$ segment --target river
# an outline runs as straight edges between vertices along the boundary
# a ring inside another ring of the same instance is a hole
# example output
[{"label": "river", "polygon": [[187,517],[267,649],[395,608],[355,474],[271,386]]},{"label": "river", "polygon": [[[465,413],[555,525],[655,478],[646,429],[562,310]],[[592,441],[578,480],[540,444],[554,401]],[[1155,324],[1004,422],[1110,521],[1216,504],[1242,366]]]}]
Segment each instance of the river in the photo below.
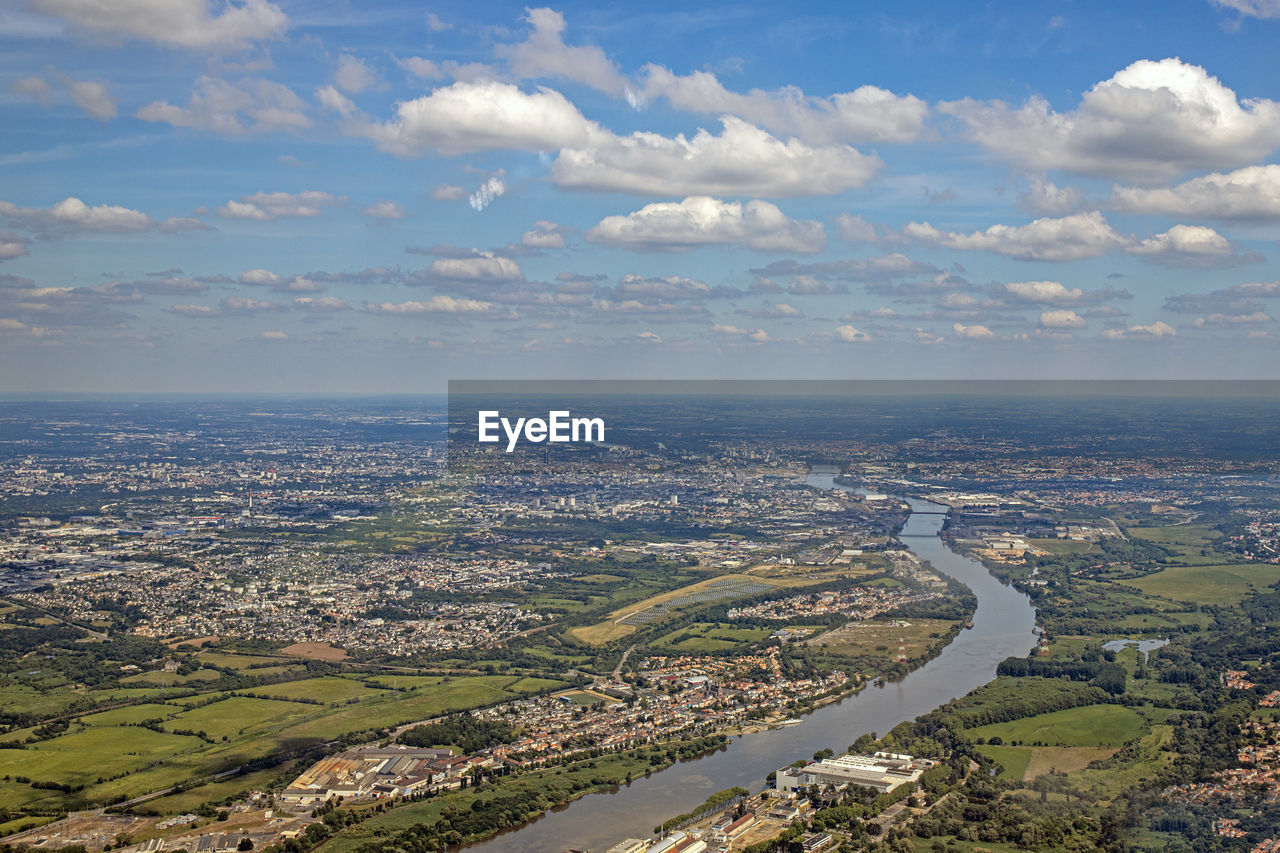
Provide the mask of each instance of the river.
[{"label": "river", "polygon": [[[769,772],[827,747],[842,752],[863,732],[885,733],[903,721],[913,719],[993,679],[997,663],[1012,655],[1025,655],[1034,645],[1034,611],[1027,596],[992,577],[980,563],[951,552],[937,535],[944,521],[945,506],[911,498],[912,512],[902,532],[903,541],[916,555],[972,589],[978,600],[973,629],[963,630],[937,657],[898,681],[871,687],[806,715],[798,725],[733,738],[725,749],[673,766],[608,793],[591,794],[548,813],[537,820],[465,848],[470,853],[556,853],[570,847],[602,852],[625,837],[648,837],[656,825],[701,803],[710,794],[736,785],[759,791]],[[834,483],[835,470],[815,469],[805,482],[816,488],[845,488]]]}]

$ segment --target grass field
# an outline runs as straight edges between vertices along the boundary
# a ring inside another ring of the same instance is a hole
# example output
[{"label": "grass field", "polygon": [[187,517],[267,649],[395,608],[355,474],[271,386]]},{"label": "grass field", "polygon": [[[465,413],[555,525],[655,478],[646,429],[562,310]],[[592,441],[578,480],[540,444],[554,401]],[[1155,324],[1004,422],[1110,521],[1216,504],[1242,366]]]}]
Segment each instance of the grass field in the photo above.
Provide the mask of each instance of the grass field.
[{"label": "grass field", "polygon": [[1052,554],[1081,554],[1090,551],[1093,547],[1093,543],[1084,541],[1052,538],[1044,538],[1042,539],[1027,539],[1028,544],[1039,550]]},{"label": "grass field", "polygon": [[[654,645],[692,652],[721,650],[735,647],[742,644],[756,642],[767,638],[773,631],[768,628],[735,628],[718,623],[698,622],[685,628],[674,631],[654,641]],[[677,640],[690,634],[696,636],[676,642]]]},{"label": "grass field", "polygon": [[1160,544],[1188,546],[1199,548],[1209,544],[1215,539],[1221,537],[1222,533],[1206,525],[1187,524],[1158,527],[1130,527],[1125,530],[1130,535]]},{"label": "grass field", "polygon": [[180,711],[180,707],[172,705],[153,703],[145,703],[97,713],[78,718],[79,722],[90,725],[103,726],[116,726],[140,723],[147,720],[167,717]]},{"label": "grass field", "polygon": [[211,704],[178,713],[164,723],[164,728],[169,731],[184,730],[203,732],[216,740],[236,738],[266,733],[292,721],[300,721],[316,713],[314,706],[243,696],[233,696]]},{"label": "grass field", "polygon": [[199,748],[203,742],[194,737],[158,733],[141,727],[91,727],[35,744],[24,750],[0,749],[0,775],[27,776],[34,779],[72,785],[94,784],[98,779],[136,771],[155,763]]},{"label": "grass field", "polygon": [[1094,761],[1111,757],[1118,749],[1114,747],[1020,747],[983,745],[977,747],[978,751],[1001,764],[1003,768],[998,778],[1014,781],[1030,781],[1051,771],[1070,773],[1080,771]]},{"label": "grass field", "polygon": [[976,747],[980,753],[997,762],[1002,766],[998,778],[1003,780],[1018,781],[1024,778],[1031,756],[1031,748],[982,745]]},{"label": "grass field", "polygon": [[367,686],[353,679],[331,676],[326,676],[253,688],[244,692],[256,696],[312,699],[325,703],[343,702],[353,699],[364,699],[383,694],[382,690]]},{"label": "grass field", "polygon": [[1010,722],[987,725],[969,730],[969,734],[975,738],[1001,737],[1005,745],[1118,747],[1147,732],[1146,721],[1135,711],[1127,707],[1108,705],[1090,705],[1035,716]]},{"label": "grass field", "polygon": [[1266,588],[1280,580],[1280,566],[1270,564],[1249,563],[1243,564],[1172,566],[1154,574],[1122,582],[1143,592],[1173,600],[1209,604],[1223,604],[1238,603],[1248,595]]}]

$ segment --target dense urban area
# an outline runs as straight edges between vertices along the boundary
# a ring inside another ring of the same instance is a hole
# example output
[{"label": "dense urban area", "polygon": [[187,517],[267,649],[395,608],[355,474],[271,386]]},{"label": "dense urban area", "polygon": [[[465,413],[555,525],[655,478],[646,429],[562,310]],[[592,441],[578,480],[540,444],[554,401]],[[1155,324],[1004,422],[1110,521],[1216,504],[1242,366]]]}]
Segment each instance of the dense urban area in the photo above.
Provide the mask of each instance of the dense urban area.
[{"label": "dense urban area", "polygon": [[422,853],[478,842],[593,792],[616,791],[766,731],[803,725],[814,709],[901,681],[974,627],[975,594],[916,554],[902,530],[914,498],[940,505],[943,541],[1028,597],[1036,618],[1022,653],[1001,661],[986,684],[882,733],[851,726],[848,737],[757,770],[766,785],[690,794],[688,813],[667,815],[638,836],[612,838],[610,853],[734,851],[1280,850],[1280,469],[1275,401],[1106,397],[1010,399],[891,397],[610,401],[606,442],[489,452],[453,437],[445,399],[0,401],[0,832],[5,850]]}]

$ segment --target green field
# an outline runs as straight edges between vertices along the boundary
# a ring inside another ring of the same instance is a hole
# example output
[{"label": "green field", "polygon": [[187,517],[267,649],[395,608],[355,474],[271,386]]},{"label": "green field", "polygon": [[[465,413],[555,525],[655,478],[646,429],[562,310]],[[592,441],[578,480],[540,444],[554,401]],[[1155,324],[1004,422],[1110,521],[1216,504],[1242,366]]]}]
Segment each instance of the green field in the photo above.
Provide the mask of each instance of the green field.
[{"label": "green field", "polygon": [[717,623],[697,622],[687,627],[670,632],[654,641],[653,645],[691,652],[719,651],[763,640],[773,632],[771,628],[735,628]]},{"label": "green field", "polygon": [[383,690],[367,686],[356,680],[332,676],[322,677],[269,685],[244,691],[251,695],[274,698],[280,697],[292,699],[312,699],[325,703],[343,702],[353,699],[363,699],[386,694]]},{"label": "green field", "polygon": [[1088,705],[1003,723],[993,724],[968,730],[971,737],[989,739],[1000,736],[1005,745],[1084,746],[1119,746],[1147,732],[1147,723],[1136,711],[1122,706],[1104,705]]},{"label": "green field", "polygon": [[1280,580],[1280,566],[1271,564],[1247,563],[1237,564],[1182,566],[1171,566],[1157,573],[1123,582],[1148,594],[1161,596],[1173,600],[1209,604],[1223,604],[1238,603],[1252,593],[1265,589]]},{"label": "green field", "polygon": [[1161,544],[1203,547],[1222,535],[1220,531],[1206,525],[1187,524],[1158,527],[1130,527],[1125,530],[1130,535]]},{"label": "green field", "polygon": [[114,726],[135,724],[148,720],[167,717],[180,711],[179,707],[171,705],[152,703],[143,703],[93,714],[78,718],[79,722],[90,725],[101,726]]},{"label": "green field", "polygon": [[126,727],[95,726],[35,744],[24,750],[0,749],[0,774],[12,776],[26,776],[36,780],[73,785],[91,785],[99,779],[140,770],[162,760],[198,749],[203,744],[198,738],[161,733],[134,726]]},{"label": "green field", "polygon": [[233,696],[211,704],[178,713],[163,724],[167,731],[185,730],[205,733],[216,740],[264,734],[292,721],[300,721],[315,713],[314,707],[296,703],[241,696]]},{"label": "green field", "polygon": [[1001,746],[979,745],[977,749],[981,754],[999,763],[1001,768],[998,778],[1005,780],[1018,781],[1022,780],[1026,772],[1031,756],[1031,748]]}]

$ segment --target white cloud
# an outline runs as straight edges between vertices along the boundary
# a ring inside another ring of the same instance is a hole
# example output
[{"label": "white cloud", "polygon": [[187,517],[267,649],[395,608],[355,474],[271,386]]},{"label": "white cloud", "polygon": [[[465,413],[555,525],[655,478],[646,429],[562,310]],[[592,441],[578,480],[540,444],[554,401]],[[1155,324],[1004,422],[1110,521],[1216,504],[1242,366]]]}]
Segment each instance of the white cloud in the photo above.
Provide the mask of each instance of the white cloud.
[{"label": "white cloud", "polygon": [[218,309],[212,306],[188,304],[177,304],[168,309],[170,312],[192,317],[203,317],[216,316],[221,313]]},{"label": "white cloud", "polygon": [[1039,319],[1041,327],[1049,329],[1063,329],[1082,328],[1087,325],[1086,320],[1074,311],[1069,309],[1056,309],[1042,312]]},{"label": "white cloud", "polygon": [[534,222],[532,230],[524,232],[521,239],[522,245],[536,249],[562,249],[565,245],[564,229],[553,222],[542,220]]},{"label": "white cloud", "polygon": [[428,301],[409,301],[401,303],[365,303],[365,309],[371,313],[377,313],[403,315],[411,315],[437,313],[488,313],[495,307],[489,302],[466,298],[456,298],[443,294],[434,296]]},{"label": "white cloud", "polygon": [[789,252],[817,252],[826,246],[826,235],[820,222],[792,220],[770,202],[754,200],[745,203],[723,201],[705,196],[690,196],[679,202],[663,202],[651,204],[627,215],[607,217],[587,232],[586,238],[592,242],[640,250],[680,251],[708,245],[736,244],[760,251]]},{"label": "white cloud", "polygon": [[992,287],[988,292],[997,297],[1018,302],[1054,306],[1078,306],[1095,304],[1112,299],[1130,297],[1126,291],[1119,291],[1109,288],[1093,291],[1085,291],[1080,288],[1068,288],[1056,281],[1007,282],[1002,288],[998,286]]},{"label": "white cloud", "polygon": [[357,111],[356,105],[333,86],[327,84],[316,88],[315,93],[316,99],[324,109],[348,117],[354,115]]},{"label": "white cloud", "polygon": [[[118,104],[110,95],[105,83],[98,81],[76,81],[66,74],[55,69],[50,69],[51,73],[66,86],[72,101],[94,119],[100,121],[105,121],[115,117],[118,111]],[[47,97],[47,84],[45,84],[45,94]],[[20,85],[28,81],[19,81]]]},{"label": "white cloud", "polygon": [[48,105],[52,88],[48,81],[39,76],[29,76],[18,80],[9,86],[9,90],[14,93],[28,96],[43,105]]},{"label": "white cloud", "polygon": [[1233,315],[1218,313],[1196,318],[1193,324],[1197,327],[1224,325],[1228,326],[1239,325],[1254,325],[1272,323],[1274,319],[1263,311],[1255,311],[1247,314]]},{"label": "white cloud", "polygon": [[879,238],[879,234],[875,224],[864,219],[859,215],[853,215],[842,211],[836,218],[837,231],[843,239],[855,243],[875,243]]},{"label": "white cloud", "polygon": [[288,334],[281,330],[262,331],[258,338],[271,341],[279,341],[288,340],[289,338]]},{"label": "white cloud", "polygon": [[378,75],[363,60],[345,53],[340,56],[334,79],[338,88],[349,94],[357,94],[379,85]]},{"label": "white cloud", "polygon": [[1231,245],[1228,240],[1212,228],[1201,226],[1174,225],[1168,231],[1147,239],[1126,250],[1130,253],[1140,255],[1154,255],[1170,253],[1182,253],[1204,255],[1228,255],[1231,251]]},{"label": "white cloud", "polygon": [[681,77],[664,67],[652,64],[645,67],[644,96],[649,99],[664,97],[676,108],[693,112],[718,115],[730,114],[779,133],[797,136],[813,144],[828,144],[840,142],[909,142],[921,134],[928,111],[927,103],[912,95],[899,96],[890,91],[869,85],[823,98],[808,96],[794,86],[770,92],[754,89],[744,94],[727,90],[711,72],[697,71]]},{"label": "white cloud", "polygon": [[174,48],[215,51],[235,50],[246,47],[254,41],[278,38],[288,29],[289,20],[279,7],[265,0],[226,0],[218,4],[221,14],[212,13],[207,0],[73,0],[31,0],[30,6],[37,11],[62,18],[78,29],[105,35],[130,37]]},{"label": "white cloud", "polygon": [[402,205],[393,201],[381,199],[361,210],[366,215],[383,220],[400,219],[405,218],[406,212]]},{"label": "white cloud", "polygon": [[1136,213],[1155,213],[1228,219],[1263,220],[1280,218],[1280,165],[1249,166],[1229,173],[1213,173],[1167,188],[1113,187],[1110,205],[1119,210]]},{"label": "white cloud", "polygon": [[146,213],[116,205],[89,206],[78,198],[69,197],[47,208],[20,207],[10,202],[0,200],[0,216],[9,221],[12,225],[40,232],[62,234],[87,232],[104,233],[128,233],[152,230],[175,231],[201,229],[207,227],[194,219],[169,219],[158,223]]},{"label": "white cloud", "polygon": [[1022,226],[994,225],[984,231],[967,234],[940,231],[929,223],[910,223],[903,228],[903,234],[910,239],[960,250],[983,250],[1022,260],[1060,261],[1101,256],[1110,250],[1126,246],[1129,241],[1115,232],[1098,211],[1057,218],[1041,218]]},{"label": "white cloud", "polygon": [[562,39],[566,24],[562,14],[549,8],[528,9],[525,20],[534,28],[527,39],[517,44],[495,46],[495,53],[507,61],[513,74],[522,79],[560,78],[580,83],[613,95],[622,95],[627,89],[627,82],[601,48],[594,46],[567,46]]},{"label": "white cloud", "polygon": [[0,260],[8,260],[28,254],[28,243],[26,239],[10,232],[0,231]]},{"label": "white cloud", "polygon": [[410,74],[421,79],[437,79],[445,75],[437,63],[422,57],[414,56],[395,60],[397,65]]},{"label": "white cloud", "polygon": [[980,145],[1022,167],[1033,170],[1061,169],[1088,175],[1111,175],[1138,182],[1163,179],[1187,170],[1233,167],[1259,160],[1280,146],[1280,104],[1266,99],[1238,100],[1236,94],[1200,67],[1171,58],[1158,61],[1138,60],[1085,93],[1076,111],[1056,113],[1042,97],[1033,97],[1018,109],[999,101],[983,102],[970,99],[939,105],[940,111],[959,117],[967,126],[969,136]]},{"label": "white cloud", "polygon": [[429,150],[448,155],[505,149],[543,151],[588,144],[599,128],[584,118],[574,105],[558,92],[544,87],[531,94],[521,91],[517,86],[492,80],[480,80],[472,82],[459,81],[416,99],[397,103],[395,119],[381,123],[369,123],[354,129],[376,142],[379,148],[400,156],[415,156]]},{"label": "white cloud", "polygon": [[1072,187],[1060,187],[1051,182],[1038,178],[1031,181],[1028,191],[1019,198],[1019,203],[1022,208],[1033,213],[1049,215],[1064,215],[1077,210],[1085,203],[1084,195],[1079,189]]},{"label": "white cloud", "polygon": [[974,340],[994,339],[995,335],[989,328],[983,325],[965,325],[957,322],[952,325],[953,332],[959,337]]},{"label": "white cloud", "polygon": [[1280,0],[1212,0],[1214,5],[1234,10],[1245,16],[1260,18],[1280,18]]},{"label": "white cloud", "polygon": [[238,278],[240,283],[258,286],[270,286],[274,287],[280,284],[283,280],[281,276],[271,271],[259,268],[248,270],[240,274]]},{"label": "white cloud", "polygon": [[469,196],[463,187],[454,185],[440,185],[433,188],[430,193],[430,196],[433,200],[446,202],[459,201]]},{"label": "white cloud", "polygon": [[296,297],[293,301],[294,308],[305,311],[316,313],[326,313],[351,310],[352,306],[344,300],[336,297]]},{"label": "white cloud", "polygon": [[739,338],[744,339],[752,343],[766,343],[773,340],[764,329],[748,329],[726,324],[717,324],[712,326],[712,332],[732,339]]},{"label": "white cloud", "polygon": [[850,342],[866,342],[871,340],[871,336],[851,325],[842,325],[837,328],[837,335],[841,341]]},{"label": "white cloud", "polygon": [[198,78],[186,107],[181,107],[162,101],[153,102],[139,109],[134,116],[146,121],[209,131],[225,135],[237,135],[252,131],[257,132],[304,129],[313,125],[306,113],[306,103],[284,84],[257,78],[247,78],[235,84],[207,75]]},{"label": "white cloud", "polygon": [[437,33],[452,29],[453,25],[443,21],[434,13],[428,13],[426,17],[427,28],[433,33]]},{"label": "white cloud", "polygon": [[771,196],[803,196],[836,194],[868,182],[883,164],[878,157],[863,154],[846,145],[813,147],[795,138],[783,141],[738,118],[722,117],[723,131],[718,137],[702,129],[690,139],[681,134],[672,138],[642,131],[624,137],[601,133],[593,134],[594,143],[588,147],[571,147],[561,151],[552,168],[552,179],[560,187],[579,189],[628,192],[643,195],[713,194]]},{"label": "white cloud", "polygon": [[1161,320],[1150,324],[1130,326],[1126,329],[1111,329],[1105,330],[1100,334],[1103,338],[1111,340],[1148,340],[1177,335],[1176,329]]},{"label": "white cloud", "polygon": [[268,301],[247,297],[234,296],[222,299],[221,306],[225,311],[240,313],[254,313],[275,311],[283,309],[282,305]]},{"label": "white cloud", "polygon": [[341,203],[346,199],[320,191],[306,191],[295,193],[260,191],[251,195],[243,196],[239,201],[231,200],[214,211],[220,216],[264,221],[270,221],[284,217],[316,217],[322,215],[322,208]]},{"label": "white cloud", "polygon": [[433,261],[428,271],[436,277],[461,282],[516,282],[524,280],[524,276],[517,263],[509,258],[494,256],[490,254],[483,254],[472,257],[452,258],[441,258]]}]

